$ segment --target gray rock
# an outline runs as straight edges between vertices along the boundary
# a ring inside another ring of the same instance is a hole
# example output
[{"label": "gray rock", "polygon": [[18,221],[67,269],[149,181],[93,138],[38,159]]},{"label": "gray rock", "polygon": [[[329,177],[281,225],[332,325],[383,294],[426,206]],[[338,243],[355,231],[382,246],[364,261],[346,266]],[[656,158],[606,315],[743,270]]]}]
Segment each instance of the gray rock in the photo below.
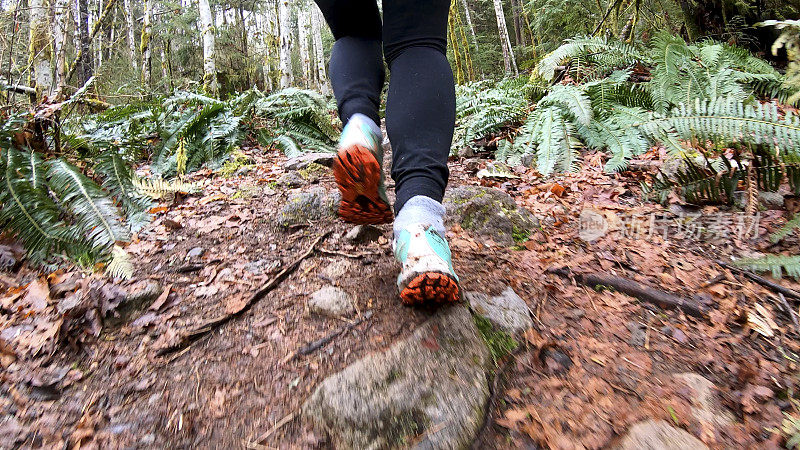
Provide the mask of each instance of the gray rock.
[{"label": "gray rock", "polygon": [[414,448],[435,449],[467,448],[484,420],[484,408],[489,396],[487,371],[490,361],[489,352],[477,329],[469,312],[460,305],[441,310],[408,338],[395,344],[385,352],[369,355],[323,381],[303,406],[303,415],[315,425],[328,431],[338,448],[372,449],[405,447],[414,444]]},{"label": "gray rock", "polygon": [[295,225],[306,224],[311,221],[321,220],[319,219],[334,217],[340,199],[340,195],[338,191],[328,192],[324,188],[318,187],[305,192],[297,193],[291,195],[278,216],[278,225],[284,228],[288,228]]},{"label": "gray rock", "polygon": [[333,280],[337,279],[343,276],[353,268],[353,264],[348,260],[344,259],[340,259],[332,262],[328,265],[321,271],[322,275],[329,278]]},{"label": "gray rock", "polygon": [[697,421],[709,423],[716,426],[726,426],[734,422],[734,416],[721,405],[715,393],[715,386],[708,380],[699,374],[688,372],[673,375],[675,379],[690,388],[694,393],[692,399],[691,414]]},{"label": "gray rock", "polygon": [[282,174],[276,181],[276,185],[287,188],[292,188],[302,186],[305,182],[304,178],[300,176],[297,172],[293,171]]},{"label": "gray rock", "polygon": [[660,420],[649,420],[633,425],[624,437],[612,448],[616,450],[692,450],[707,449],[708,447],[701,441],[684,430],[670,426],[666,421]]},{"label": "gray rock", "polygon": [[313,293],[309,302],[309,306],[311,310],[317,313],[334,317],[339,316],[343,316],[351,314],[355,311],[351,298],[345,291],[339,288],[331,286],[326,286]]},{"label": "gray rock", "polygon": [[530,168],[535,166],[536,161],[535,154],[531,153],[526,153],[521,156],[521,164],[526,167]]},{"label": "gray rock", "polygon": [[356,225],[344,236],[345,240],[355,244],[363,244],[375,241],[377,241],[379,237],[383,235],[383,230],[371,225]]},{"label": "gray rock", "polygon": [[634,321],[630,321],[625,324],[631,334],[631,336],[628,342],[631,346],[638,347],[643,347],[645,344],[647,332],[646,326],[638,322]]},{"label": "gray rock", "polygon": [[784,204],[784,195],[777,192],[759,191],[759,199],[762,205],[769,209],[779,209],[783,208]]},{"label": "gray rock", "polygon": [[531,327],[533,323],[529,313],[529,309],[525,301],[516,294],[511,287],[507,287],[500,295],[491,298],[485,294],[477,292],[465,292],[465,298],[475,313],[484,317],[488,320],[495,326],[509,333],[515,333],[523,331]]},{"label": "gray rock", "polygon": [[513,199],[507,194],[496,189],[473,186],[459,186],[449,192],[445,198],[444,203],[448,217],[448,224],[457,223],[463,228],[482,236],[490,238],[501,245],[511,245],[515,242],[515,238],[519,240],[525,239],[538,224],[537,220],[530,212],[523,208],[518,208]]},{"label": "gray rock", "polygon": [[330,152],[316,152],[314,153],[308,153],[292,158],[291,158],[284,163],[284,168],[287,170],[298,170],[303,169],[313,163],[319,164],[327,167],[331,167],[336,153]]},{"label": "gray rock", "polygon": [[195,247],[188,251],[186,257],[189,258],[197,258],[203,255],[205,251],[202,247]]}]

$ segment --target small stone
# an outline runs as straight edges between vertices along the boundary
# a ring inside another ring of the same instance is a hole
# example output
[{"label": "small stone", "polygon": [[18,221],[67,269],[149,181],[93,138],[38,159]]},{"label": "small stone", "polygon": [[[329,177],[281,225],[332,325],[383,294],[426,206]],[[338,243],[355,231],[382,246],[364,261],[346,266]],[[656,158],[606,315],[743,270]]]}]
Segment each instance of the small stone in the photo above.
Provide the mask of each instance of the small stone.
[{"label": "small stone", "polygon": [[306,168],[309,165],[313,163],[319,164],[323,166],[330,167],[333,165],[333,161],[337,153],[329,152],[316,152],[314,153],[308,153],[292,158],[291,158],[284,163],[284,168],[287,170],[298,170]]},{"label": "small stone", "polygon": [[634,321],[626,322],[626,326],[631,333],[631,336],[629,340],[629,345],[636,347],[643,347],[645,343],[646,337],[646,327],[638,322]]},{"label": "small stone", "polygon": [[709,423],[716,426],[725,426],[731,424],[734,420],[733,415],[722,406],[716,394],[716,389],[713,383],[702,376],[698,374],[690,372],[676,374],[673,376],[676,380],[690,388],[693,391],[691,411],[692,416],[699,421]]},{"label": "small stone", "polygon": [[761,203],[763,205],[768,209],[782,209],[784,205],[784,195],[777,192],[759,191],[758,195]]},{"label": "small stone", "polygon": [[521,164],[524,166],[529,168],[534,167],[535,163],[535,154],[531,153],[527,153],[521,156]]},{"label": "small stone", "polygon": [[480,168],[481,164],[481,160],[477,158],[472,158],[464,161],[464,168],[466,172],[473,174],[477,172]]},{"label": "small stone", "polygon": [[578,320],[584,317],[585,316],[585,312],[583,309],[575,308],[574,309],[570,309],[565,315],[566,318],[573,320]]},{"label": "small stone", "polygon": [[684,430],[670,426],[666,421],[660,420],[648,420],[633,425],[627,433],[613,448],[616,450],[699,450],[708,448],[704,443]]},{"label": "small stone", "polygon": [[301,408],[304,417],[333,438],[333,448],[397,448],[412,445],[416,448],[439,449],[468,448],[484,420],[484,409],[489,396],[487,372],[491,359],[472,317],[465,307],[453,306],[439,311],[408,338],[395,344],[385,352],[369,355],[324,380]]},{"label": "small stone", "polygon": [[319,186],[306,192],[292,194],[282,209],[278,216],[278,225],[284,228],[288,228],[297,225],[307,225],[312,221],[335,217],[336,209],[340,199],[340,195],[338,191],[329,192]]},{"label": "small stone", "polygon": [[186,256],[187,258],[188,259],[201,257],[204,254],[205,250],[201,247],[195,247],[188,251]]},{"label": "small stone", "polygon": [[346,240],[354,244],[364,244],[376,241],[383,235],[383,231],[381,229],[371,225],[357,225],[350,230],[344,237]]},{"label": "small stone", "polygon": [[507,287],[500,295],[491,298],[485,294],[477,292],[465,292],[465,298],[475,313],[484,317],[494,325],[502,330],[512,334],[523,331],[531,327],[533,323],[529,313],[529,309],[525,301],[516,294],[511,287]]},{"label": "small stone", "polygon": [[331,286],[326,286],[313,293],[309,301],[309,305],[312,311],[322,314],[335,317],[338,316],[343,316],[351,314],[355,311],[351,298],[345,291],[339,288]]},{"label": "small stone", "polygon": [[340,259],[332,262],[328,265],[321,271],[322,275],[330,279],[336,279],[340,278],[350,271],[353,265],[349,260],[344,259]]},{"label": "small stone", "polygon": [[284,174],[279,177],[276,181],[276,185],[281,187],[292,188],[302,186],[306,181],[296,172],[292,171]]}]

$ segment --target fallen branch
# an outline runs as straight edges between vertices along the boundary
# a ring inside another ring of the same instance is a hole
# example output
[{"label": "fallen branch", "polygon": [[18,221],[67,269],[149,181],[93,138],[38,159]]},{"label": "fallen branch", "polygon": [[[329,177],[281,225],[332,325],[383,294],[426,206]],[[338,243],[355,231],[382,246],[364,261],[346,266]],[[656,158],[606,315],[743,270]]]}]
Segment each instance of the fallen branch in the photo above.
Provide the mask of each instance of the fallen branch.
[{"label": "fallen branch", "polygon": [[340,256],[353,259],[359,259],[368,256],[376,256],[381,254],[379,253],[369,252],[365,253],[361,253],[353,254],[335,250],[325,249],[323,248],[319,250],[319,253],[324,254],[330,256]]},{"label": "fallen branch", "polygon": [[662,291],[643,285],[629,279],[592,274],[575,274],[566,269],[549,269],[548,272],[567,278],[573,278],[579,283],[594,288],[598,286],[607,286],[643,301],[655,304],[665,309],[679,309],[694,317],[704,318],[708,317],[708,308],[696,302]]},{"label": "fallen branch", "polygon": [[32,87],[21,85],[11,85],[0,82],[0,88],[7,91],[12,92],[21,93],[19,94],[36,95],[36,89]]},{"label": "fallen branch", "polygon": [[726,263],[717,259],[716,263],[723,267],[743,275],[753,281],[774,291],[775,292],[784,294],[786,296],[800,300],[800,293],[789,288],[785,287],[759,276],[752,272]]},{"label": "fallen branch", "polygon": [[243,313],[264,297],[284,280],[299,267],[300,263],[316,251],[317,245],[323,241],[331,232],[326,232],[317,238],[302,255],[267,282],[262,288],[257,291],[244,303],[235,310],[207,321],[201,325],[190,330],[182,335],[177,343],[170,346],[159,349],[156,353],[157,356],[162,356],[184,348],[201,337],[217,329],[224,324]]},{"label": "fallen branch", "polygon": [[249,443],[245,443],[245,447],[252,449],[257,449],[261,448],[261,444],[269,438],[275,432],[294,419],[296,415],[294,412],[290,413],[278,422],[271,428],[260,436],[254,441]]},{"label": "fallen branch", "polygon": [[290,354],[284,359],[284,363],[291,361],[299,355],[307,355],[312,353],[326,345],[334,339],[371,318],[372,314],[372,310],[365,312],[364,316],[358,320],[339,328],[326,336],[305,345],[296,351]]}]

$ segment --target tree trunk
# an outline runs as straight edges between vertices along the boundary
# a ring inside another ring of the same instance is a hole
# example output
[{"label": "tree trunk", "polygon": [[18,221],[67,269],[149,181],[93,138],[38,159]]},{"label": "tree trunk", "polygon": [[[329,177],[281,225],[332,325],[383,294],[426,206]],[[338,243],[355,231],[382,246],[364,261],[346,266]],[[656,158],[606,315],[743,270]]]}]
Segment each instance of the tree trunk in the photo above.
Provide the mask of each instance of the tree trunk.
[{"label": "tree trunk", "polygon": [[140,50],[142,57],[142,62],[141,75],[142,83],[146,88],[150,86],[151,82],[151,45],[152,26],[153,0],[145,0],[144,7],[144,12],[140,44]]},{"label": "tree trunk", "polygon": [[298,30],[299,52],[302,70],[302,83],[304,87],[309,88],[311,87],[311,66],[308,41],[308,12],[304,9],[298,9],[297,14]]},{"label": "tree trunk", "polygon": [[124,11],[126,19],[126,27],[128,46],[128,52],[131,65],[135,73],[138,69],[136,50],[135,25],[134,22],[134,10],[132,4],[132,0],[124,0]]},{"label": "tree trunk", "polygon": [[503,54],[505,70],[506,75],[518,76],[518,71],[509,36],[501,0],[493,0]]},{"label": "tree trunk", "polygon": [[244,8],[243,1],[240,0],[238,7],[238,20],[241,31],[242,47],[242,60],[245,61],[244,67],[246,87],[251,87],[250,72],[250,67],[247,63],[249,56],[247,29],[244,16]]},{"label": "tree trunk", "polygon": [[199,10],[203,42],[203,59],[204,75],[203,82],[205,91],[212,96],[216,96],[218,92],[217,76],[215,58],[215,28],[213,22],[213,18],[208,0],[199,0]]},{"label": "tree trunk", "polygon": [[280,43],[279,51],[280,83],[280,88],[286,88],[292,85],[293,81],[293,77],[291,63],[291,56],[292,38],[291,33],[289,4],[288,0],[279,0],[279,18],[278,16]]},{"label": "tree trunk", "polygon": [[511,0],[512,6],[513,21],[514,25],[515,37],[515,42],[517,46],[522,46],[526,45],[525,40],[522,18],[523,10],[522,12],[521,0]]},{"label": "tree trunk", "polygon": [[476,56],[477,56],[479,51],[478,47],[478,43],[476,34],[475,29],[472,22],[471,15],[468,5],[467,0],[461,0],[464,11],[467,24],[470,31],[472,43],[473,44]]},{"label": "tree trunk", "polygon": [[312,6],[311,13],[312,38],[314,51],[315,55],[316,75],[318,89],[325,95],[330,95],[330,89],[327,77],[325,60],[321,34],[322,26],[321,28],[322,17],[321,13],[315,6]]},{"label": "tree trunk", "polygon": [[49,13],[47,0],[29,0],[29,7],[30,12],[29,21],[29,47],[28,64],[30,68],[28,84],[35,88],[37,101],[41,101],[43,95],[49,97],[52,85],[52,71],[50,63],[51,50],[50,41]]},{"label": "tree trunk", "polygon": [[63,91],[66,84],[66,75],[67,71],[66,60],[67,35],[69,15],[69,0],[55,0],[54,7],[54,18],[53,35],[54,51],[55,71],[57,91],[57,97],[59,97]]},{"label": "tree trunk", "polygon": [[91,50],[91,45],[89,21],[89,13],[87,0],[77,0],[78,10],[78,14],[76,18],[77,33],[79,37],[79,44],[80,58],[77,69],[78,77],[78,85],[81,86],[86,83],[93,74],[93,60]]}]

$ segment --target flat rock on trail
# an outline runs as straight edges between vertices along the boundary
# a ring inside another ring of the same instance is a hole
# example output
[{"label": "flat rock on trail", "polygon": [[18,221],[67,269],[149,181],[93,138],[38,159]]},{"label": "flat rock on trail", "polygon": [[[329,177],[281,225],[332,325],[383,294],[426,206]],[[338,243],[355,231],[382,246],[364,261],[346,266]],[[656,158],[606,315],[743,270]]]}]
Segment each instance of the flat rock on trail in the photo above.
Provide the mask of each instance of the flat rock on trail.
[{"label": "flat rock on trail", "polygon": [[[446,437],[457,447],[498,448],[599,448],[622,443],[639,424],[652,423],[685,441],[717,448],[772,446],[784,441],[778,430],[790,403],[780,399],[799,390],[791,355],[800,352],[791,322],[772,299],[775,293],[712,262],[771,246],[766,236],[783,222],[780,211],[763,211],[759,239],[692,240],[683,236],[624,234],[627,218],[668,213],[663,206],[640,201],[641,173],[605,174],[590,154],[580,172],[543,179],[534,169],[518,169],[519,180],[472,177],[486,160],[451,160],[451,193],[467,215],[453,216],[448,236],[464,291],[477,292],[488,308],[510,288],[516,300],[499,306],[497,319],[507,316],[513,302],[516,351],[505,357],[491,340],[480,343],[464,306],[440,312],[402,307],[395,290],[398,266],[391,256],[390,225],[378,226],[367,240],[345,237],[354,228],[331,215],[337,191],[329,169],[304,179],[298,188],[280,188],[275,182],[289,171],[281,154],[252,147],[253,168],[226,180],[206,171],[191,175],[203,192],[159,204],[154,219],[127,248],[136,264],[134,280],[120,284],[78,272],[41,275],[27,267],[3,275],[0,315],[0,447],[191,448],[323,448],[357,446],[437,446]],[[710,316],[696,319],[674,309],[664,309],[610,289],[595,289],[547,271],[554,268],[621,277],[706,305]],[[326,232],[328,236],[289,276],[246,312],[177,350],[160,355],[197,326],[236,310]],[[327,286],[349,294],[352,306],[344,316],[316,314],[309,303],[314,293]],[[589,207],[608,222],[607,231],[586,242],[579,238],[579,217]],[[138,297],[130,293],[156,284],[160,289]],[[485,198],[496,198],[502,208],[486,210]],[[798,290],[797,282],[780,280],[781,284]],[[488,360],[483,345],[499,358]],[[437,328],[437,339],[425,338]]]}]

